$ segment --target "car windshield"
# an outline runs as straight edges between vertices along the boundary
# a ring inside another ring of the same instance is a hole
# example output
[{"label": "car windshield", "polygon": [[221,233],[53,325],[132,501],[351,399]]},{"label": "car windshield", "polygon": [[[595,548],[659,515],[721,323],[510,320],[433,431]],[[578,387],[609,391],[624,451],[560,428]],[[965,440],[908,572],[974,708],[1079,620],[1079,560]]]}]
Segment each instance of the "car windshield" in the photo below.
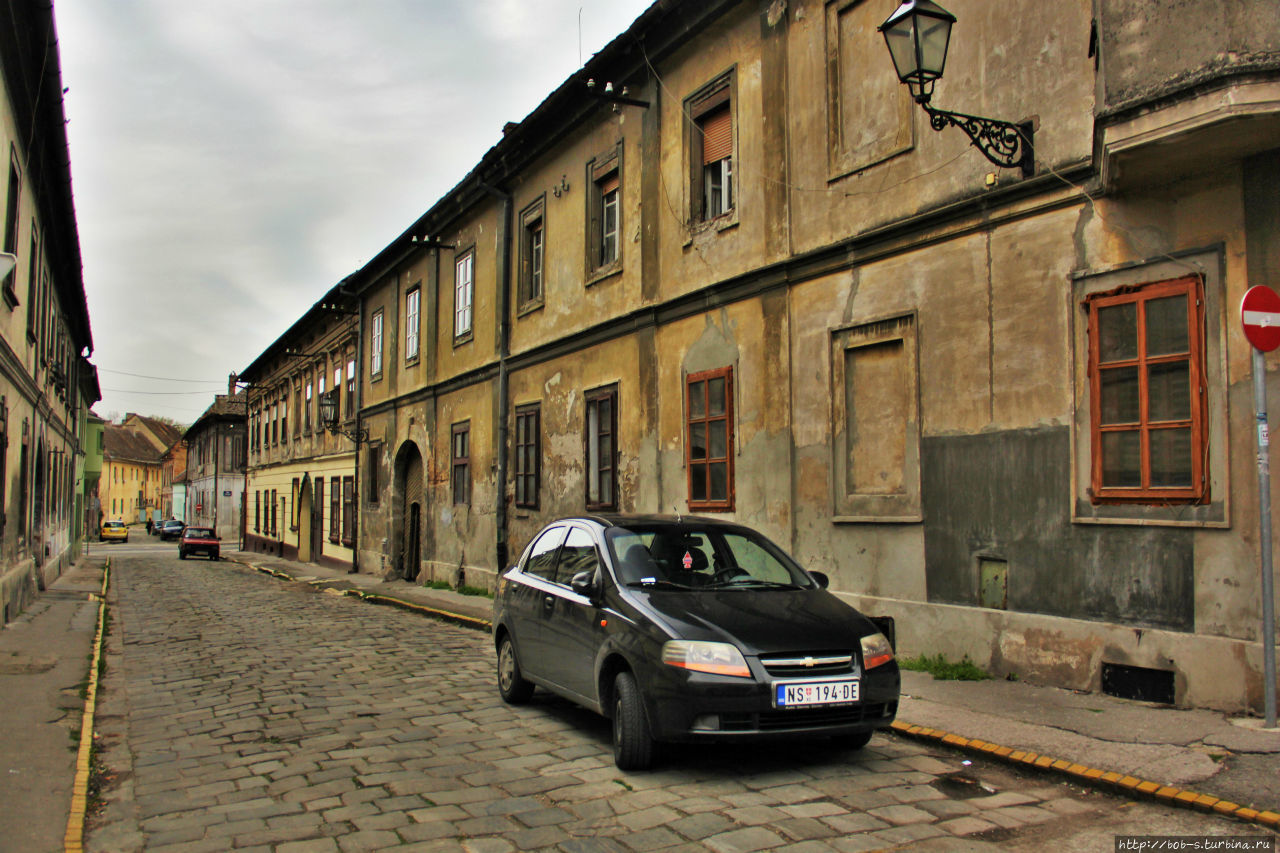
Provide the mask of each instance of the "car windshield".
[{"label": "car windshield", "polygon": [[778,547],[761,535],[745,528],[703,524],[692,520],[641,522],[608,528],[606,537],[621,583],[625,585],[674,589],[713,589],[810,588],[815,585]]}]

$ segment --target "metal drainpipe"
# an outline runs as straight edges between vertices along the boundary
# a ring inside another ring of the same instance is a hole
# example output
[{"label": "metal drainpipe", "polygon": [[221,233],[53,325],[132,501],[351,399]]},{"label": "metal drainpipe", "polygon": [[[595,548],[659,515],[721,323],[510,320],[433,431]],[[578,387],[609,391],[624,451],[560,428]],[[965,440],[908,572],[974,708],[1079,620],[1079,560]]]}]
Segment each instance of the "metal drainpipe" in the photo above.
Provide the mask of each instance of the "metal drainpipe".
[{"label": "metal drainpipe", "polygon": [[352,549],[353,553],[350,574],[357,574],[359,570],[359,550],[361,521],[360,504],[360,455],[361,449],[360,440],[362,424],[363,384],[362,379],[362,345],[364,330],[363,297],[359,295],[357,308],[358,314],[354,361],[354,367],[356,398],[356,415],[355,430],[356,436],[353,466],[353,509],[356,515],[353,527]]},{"label": "metal drainpipe", "polygon": [[499,354],[498,393],[499,397],[496,520],[496,570],[500,575],[506,567],[508,555],[507,531],[508,517],[506,496],[508,471],[507,460],[509,405],[509,372],[507,362],[509,354],[510,331],[509,314],[512,201],[512,195],[481,181],[480,186],[503,203],[500,224],[502,231],[499,250],[500,268],[498,273],[499,297]]}]

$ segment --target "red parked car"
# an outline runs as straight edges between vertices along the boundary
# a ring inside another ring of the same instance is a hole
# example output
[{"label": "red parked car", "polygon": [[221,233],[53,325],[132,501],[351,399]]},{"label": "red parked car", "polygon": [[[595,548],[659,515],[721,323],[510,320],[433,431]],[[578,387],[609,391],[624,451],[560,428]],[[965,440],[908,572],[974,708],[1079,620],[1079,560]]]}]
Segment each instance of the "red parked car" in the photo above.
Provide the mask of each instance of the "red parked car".
[{"label": "red parked car", "polygon": [[192,554],[206,554],[210,560],[218,560],[220,556],[220,541],[212,528],[196,527],[186,527],[179,540],[179,558],[183,559]]}]

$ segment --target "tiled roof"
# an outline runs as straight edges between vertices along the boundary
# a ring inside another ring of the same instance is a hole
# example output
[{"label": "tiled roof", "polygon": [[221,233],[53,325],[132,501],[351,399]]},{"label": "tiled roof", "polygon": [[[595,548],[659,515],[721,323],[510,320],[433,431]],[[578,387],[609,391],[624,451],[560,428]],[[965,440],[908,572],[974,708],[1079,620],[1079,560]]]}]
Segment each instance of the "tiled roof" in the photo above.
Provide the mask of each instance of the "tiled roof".
[{"label": "tiled roof", "polygon": [[150,464],[159,464],[161,460],[161,452],[156,447],[152,438],[138,428],[106,422],[104,426],[104,458],[113,461],[125,460]]}]

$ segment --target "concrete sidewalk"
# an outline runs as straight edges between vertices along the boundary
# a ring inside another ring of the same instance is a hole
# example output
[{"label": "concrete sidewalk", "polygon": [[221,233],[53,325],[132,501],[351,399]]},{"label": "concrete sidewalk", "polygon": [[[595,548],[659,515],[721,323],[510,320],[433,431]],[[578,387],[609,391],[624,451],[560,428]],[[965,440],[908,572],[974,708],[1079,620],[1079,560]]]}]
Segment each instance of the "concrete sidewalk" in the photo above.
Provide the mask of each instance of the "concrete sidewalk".
[{"label": "concrete sidewalk", "polygon": [[[904,672],[901,704],[895,730],[901,736],[930,740],[1008,763],[1056,773],[1076,783],[1234,817],[1273,830],[1280,828],[1280,731],[1262,729],[1261,719],[1234,719],[1212,711],[1175,709],[1165,706],[1003,680],[975,682],[937,681],[925,673]],[[492,602],[487,598],[431,589],[407,581],[384,581],[373,575],[357,574],[245,552],[224,552],[224,557],[280,578],[390,606],[398,606],[481,629],[488,628]]]},{"label": "concrete sidewalk", "polygon": [[105,558],[81,558],[35,599],[27,609],[0,631],[0,804],[0,852],[63,850],[70,810],[84,700],[80,692],[88,674],[97,621],[98,604],[95,598],[101,587]]}]

